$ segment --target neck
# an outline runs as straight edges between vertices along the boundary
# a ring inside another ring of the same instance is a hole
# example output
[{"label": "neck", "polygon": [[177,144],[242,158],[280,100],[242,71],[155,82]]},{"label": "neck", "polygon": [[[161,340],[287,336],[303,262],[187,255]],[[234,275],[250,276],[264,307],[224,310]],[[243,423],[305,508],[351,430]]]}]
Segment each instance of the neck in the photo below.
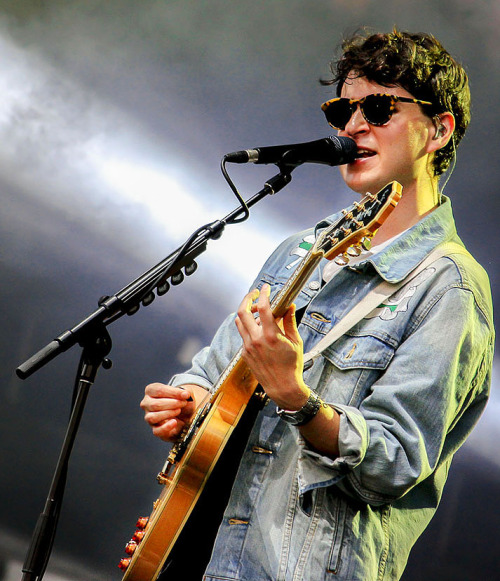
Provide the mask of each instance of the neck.
[{"label": "neck", "polygon": [[425,216],[432,212],[439,204],[438,181],[437,177],[433,177],[431,180],[427,181],[425,187],[403,187],[402,197],[398,204],[394,210],[378,230],[373,238],[373,242],[379,244],[403,232],[417,223]]}]

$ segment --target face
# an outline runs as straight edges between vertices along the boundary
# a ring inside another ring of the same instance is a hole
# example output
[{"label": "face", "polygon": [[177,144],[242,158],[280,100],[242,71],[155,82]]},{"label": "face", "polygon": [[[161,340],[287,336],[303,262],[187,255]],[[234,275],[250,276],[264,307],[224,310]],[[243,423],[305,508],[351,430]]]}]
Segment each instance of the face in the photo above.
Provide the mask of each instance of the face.
[{"label": "face", "polygon": [[[368,192],[376,193],[391,181],[398,180],[408,194],[412,189],[416,191],[420,183],[429,180],[429,148],[435,129],[432,121],[417,104],[397,102],[392,117],[385,126],[371,126],[364,118],[358,106],[344,130],[339,131],[339,135],[349,137],[356,141],[361,156],[352,163],[340,166],[342,177],[351,189],[361,194]],[[348,77],[342,88],[341,97],[358,99],[374,93],[385,93],[405,97],[414,97],[408,91],[399,87],[385,87],[361,77]]]}]

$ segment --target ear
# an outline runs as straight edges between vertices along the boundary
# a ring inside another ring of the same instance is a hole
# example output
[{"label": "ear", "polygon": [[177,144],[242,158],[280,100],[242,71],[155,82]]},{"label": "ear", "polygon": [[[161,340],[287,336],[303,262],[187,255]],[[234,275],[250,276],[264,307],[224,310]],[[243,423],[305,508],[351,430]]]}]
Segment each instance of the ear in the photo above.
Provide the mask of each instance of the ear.
[{"label": "ear", "polygon": [[436,151],[444,147],[448,143],[451,138],[455,128],[455,118],[451,112],[446,112],[436,115],[432,118],[433,126],[430,130],[431,139],[428,145],[429,149],[427,150],[430,152]]}]

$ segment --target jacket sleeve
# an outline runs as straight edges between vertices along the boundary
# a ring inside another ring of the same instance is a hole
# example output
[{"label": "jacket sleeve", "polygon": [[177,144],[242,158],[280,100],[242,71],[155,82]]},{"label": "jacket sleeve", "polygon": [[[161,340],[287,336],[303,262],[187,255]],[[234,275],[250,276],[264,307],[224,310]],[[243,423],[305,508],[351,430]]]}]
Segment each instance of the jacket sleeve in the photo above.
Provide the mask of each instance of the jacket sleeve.
[{"label": "jacket sleeve", "polygon": [[216,333],[210,345],[204,348],[193,358],[191,368],[185,372],[174,375],[170,381],[170,385],[177,386],[190,383],[198,385],[208,390],[214,385],[241,345],[241,339],[238,333],[234,322],[235,314],[233,313],[226,318]]},{"label": "jacket sleeve", "polygon": [[491,325],[477,304],[471,291],[453,285],[435,301],[422,307],[409,334],[399,346],[391,362],[383,374],[373,385],[370,393],[357,408],[329,402],[340,413],[339,457],[334,460],[320,455],[304,445],[301,457],[299,482],[303,491],[317,487],[335,484],[349,495],[365,502],[376,505],[394,501],[427,478],[440,466],[448,462],[465,440],[482,413],[488,397],[493,353],[493,333]]}]

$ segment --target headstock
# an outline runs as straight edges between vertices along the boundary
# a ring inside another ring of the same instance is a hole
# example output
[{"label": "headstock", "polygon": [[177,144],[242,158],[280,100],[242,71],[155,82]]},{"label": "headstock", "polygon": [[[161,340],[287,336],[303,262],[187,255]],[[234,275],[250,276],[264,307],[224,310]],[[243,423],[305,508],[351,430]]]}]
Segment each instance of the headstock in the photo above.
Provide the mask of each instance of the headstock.
[{"label": "headstock", "polygon": [[352,210],[343,210],[343,215],[336,223],[331,225],[320,234],[311,250],[311,253],[322,252],[327,260],[336,259],[337,263],[343,265],[349,263],[349,256],[358,256],[362,250],[361,245],[369,249],[369,241],[396,206],[401,197],[403,187],[396,180],[388,184],[376,194],[367,193],[360,202],[355,202]]}]

